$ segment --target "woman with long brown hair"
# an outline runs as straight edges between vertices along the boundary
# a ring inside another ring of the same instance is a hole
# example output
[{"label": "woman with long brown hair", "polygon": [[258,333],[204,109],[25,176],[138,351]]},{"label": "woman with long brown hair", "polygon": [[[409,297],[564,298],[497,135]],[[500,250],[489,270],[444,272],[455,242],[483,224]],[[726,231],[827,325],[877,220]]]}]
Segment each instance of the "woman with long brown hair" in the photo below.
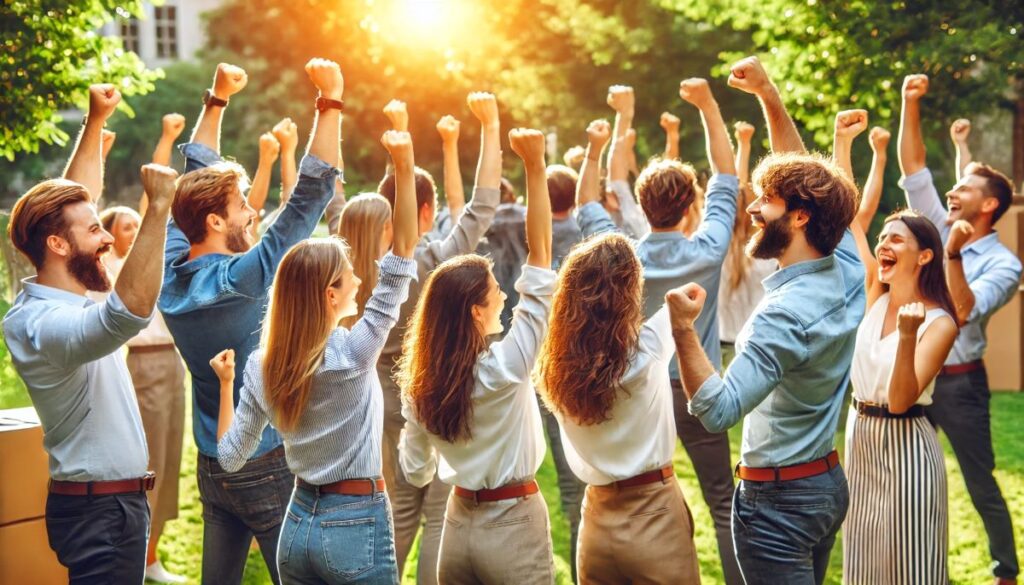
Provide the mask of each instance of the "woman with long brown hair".
[{"label": "woman with long brown hair", "polygon": [[527,185],[527,260],[516,286],[521,297],[506,337],[489,344],[487,337],[502,332],[500,315],[506,299],[493,275],[489,261],[477,255],[463,255],[442,263],[428,278],[405,336],[398,377],[403,393],[403,413],[407,420],[400,448],[400,463],[410,483],[422,486],[430,482],[436,469],[442,481],[456,486],[448,499],[437,570],[439,583],[554,583],[554,570],[547,508],[534,477],[544,458],[545,442],[539,408],[529,376],[545,333],[555,277],[551,268],[551,210],[545,174],[545,138],[540,131],[517,129],[509,132],[511,147],[525,162]]},{"label": "woman with long brown hair", "polygon": [[561,266],[550,318],[550,331],[539,358],[537,378],[546,404],[559,420],[566,456],[575,474],[587,484],[576,561],[580,582],[699,583],[692,518],[671,466],[676,436],[672,392],[669,380],[669,363],[675,351],[667,311],[664,307],[644,323],[643,316],[641,263],[631,243],[620,234],[594,236],[573,248]]},{"label": "woman with long brown hair", "polygon": [[355,313],[360,279],[355,275],[346,247],[339,237],[301,241],[286,253],[276,272],[260,349],[248,359],[237,413],[232,411],[234,351],[221,352],[210,362],[221,381],[221,404],[218,425],[218,460],[223,468],[231,472],[241,467],[256,448],[265,426],[272,423],[283,438],[289,467],[297,479],[281,532],[277,561],[283,582],[398,583],[390,507],[381,473],[383,401],[375,364],[416,272],[412,257],[417,238],[412,144],[408,133],[390,131],[382,139],[395,164],[398,185],[394,216],[394,247],[379,264],[379,279],[360,319],[350,329],[337,325],[341,319]]},{"label": "woman with long brown hair", "polygon": [[[376,193],[363,193],[353,198],[346,203],[341,213],[338,233],[346,242],[350,259],[355,276],[365,283],[376,283],[378,274],[377,263],[391,247],[393,236],[393,230],[391,222],[391,206],[387,199]],[[351,327],[361,318],[372,291],[371,286],[360,287],[356,295],[357,314],[342,319],[342,326]]]}]

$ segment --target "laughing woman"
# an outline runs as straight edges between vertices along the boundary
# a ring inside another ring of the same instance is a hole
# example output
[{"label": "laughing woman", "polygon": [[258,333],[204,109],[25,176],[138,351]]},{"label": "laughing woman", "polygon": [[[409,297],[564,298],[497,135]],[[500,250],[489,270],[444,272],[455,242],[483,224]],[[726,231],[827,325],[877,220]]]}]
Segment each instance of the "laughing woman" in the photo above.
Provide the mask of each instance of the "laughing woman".
[{"label": "laughing woman", "polygon": [[521,295],[507,336],[488,345],[487,336],[502,333],[500,315],[506,299],[491,272],[490,261],[476,255],[459,256],[441,264],[428,278],[405,337],[398,379],[403,391],[403,414],[407,420],[400,446],[401,466],[412,485],[427,485],[437,469],[441,480],[455,486],[448,500],[438,562],[438,582],[448,584],[552,584],[554,576],[547,507],[534,478],[546,452],[543,428],[530,374],[545,334],[555,278],[551,265],[551,212],[545,173],[544,136],[540,131],[516,129],[509,133],[511,148],[524,160],[527,182],[527,262],[515,287]]},{"label": "laughing woman", "polygon": [[340,319],[356,313],[356,297],[360,283],[340,238],[308,239],[291,248],[280,263],[275,277],[261,349],[248,359],[237,413],[232,411],[233,352],[227,349],[210,362],[221,381],[221,405],[218,429],[218,460],[227,471],[239,469],[256,447],[266,425],[272,422],[283,437],[289,467],[297,479],[281,533],[277,561],[283,583],[354,583],[393,584],[398,582],[390,507],[381,477],[382,393],[374,365],[407,295],[409,282],[416,273],[412,256],[417,237],[412,145],[408,133],[391,131],[381,139],[395,163],[398,188],[394,214],[394,247],[379,264],[379,280],[358,321],[350,329],[338,326]]}]

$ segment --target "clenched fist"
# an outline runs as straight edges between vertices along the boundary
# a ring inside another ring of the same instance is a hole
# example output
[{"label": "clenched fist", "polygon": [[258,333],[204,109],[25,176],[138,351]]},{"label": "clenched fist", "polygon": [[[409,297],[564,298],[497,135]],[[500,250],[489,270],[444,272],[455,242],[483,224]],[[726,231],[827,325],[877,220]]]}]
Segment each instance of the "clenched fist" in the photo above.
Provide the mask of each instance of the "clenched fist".
[{"label": "clenched fist", "polygon": [[834,129],[836,136],[852,140],[866,129],[868,124],[868,111],[861,109],[853,109],[839,112],[836,116],[834,124]]},{"label": "clenched fist", "polygon": [[607,97],[607,104],[618,113],[629,116],[633,116],[635,107],[635,97],[633,87],[622,85],[614,85],[609,87],[609,91]]},{"label": "clenched fist", "polygon": [[215,75],[213,93],[218,98],[226,100],[243,89],[246,85],[248,80],[245,70],[240,67],[225,63],[220,63],[217,68]]},{"label": "clenched fist", "polygon": [[107,120],[121,100],[121,94],[113,84],[94,84],[89,87],[89,109],[88,116],[98,122],[103,122]]},{"label": "clenched fist", "polygon": [[660,126],[664,129],[666,133],[673,134],[678,134],[681,122],[678,117],[668,112],[662,112],[660,120]]},{"label": "clenched fist", "polygon": [[706,79],[700,78],[690,78],[680,82],[679,90],[679,94],[682,99],[698,108],[702,108],[711,104],[714,100],[710,88]]},{"label": "clenched fist", "polygon": [[750,123],[743,121],[739,121],[734,124],[734,134],[737,141],[748,143],[750,142],[755,132],[755,127]]},{"label": "clenched fist", "polygon": [[471,111],[480,122],[483,127],[495,129],[499,127],[498,109],[496,99],[494,95],[488,92],[471,92],[467,98],[467,103]]},{"label": "clenched fist", "polygon": [[698,284],[692,282],[669,291],[664,297],[668,305],[671,324],[673,329],[687,329],[692,327],[693,323],[702,311],[706,298],[706,291]]},{"label": "clenched fist", "polygon": [[276,160],[280,152],[281,146],[276,137],[270,132],[266,132],[260,136],[259,143],[259,160],[261,164],[269,164]]},{"label": "clenched fist", "polygon": [[924,321],[926,314],[924,304],[920,302],[912,302],[899,307],[897,315],[897,328],[901,335],[912,336],[916,336],[919,327]]},{"label": "clenched fist", "polygon": [[413,162],[413,146],[410,133],[405,131],[390,130],[385,132],[381,139],[381,143],[389,153],[396,167],[404,165],[411,167]]},{"label": "clenched fist", "polygon": [[770,86],[771,82],[759,59],[755,56],[744,58],[732,65],[727,85],[751,94],[758,95]]},{"label": "clenched fist", "polygon": [[544,164],[545,160],[545,137],[543,132],[534,129],[516,128],[509,131],[509,139],[512,150],[527,164],[534,163]]},{"label": "clenched fist", "polygon": [[157,164],[151,163],[144,165],[141,169],[141,181],[151,207],[164,205],[169,206],[174,197],[176,187],[175,182],[178,176],[177,172],[169,167]]},{"label": "clenched fist", "polygon": [[220,381],[233,381],[235,374],[235,353],[233,349],[228,349],[220,352],[209,362],[211,367],[214,371]]},{"label": "clenched fist", "polygon": [[927,75],[921,74],[913,74],[905,77],[902,89],[902,94],[904,99],[914,101],[918,100],[928,93],[929,79]]},{"label": "clenched fist", "polygon": [[609,122],[603,119],[591,121],[586,130],[591,153],[595,154],[599,153],[609,141],[611,134],[611,128]]},{"label": "clenched fist", "polygon": [[163,116],[162,121],[162,132],[163,136],[173,140],[177,138],[183,131],[185,126],[186,120],[183,115],[176,113],[171,113]]},{"label": "clenched fist", "polygon": [[436,128],[444,144],[455,143],[458,141],[460,130],[460,121],[450,115],[445,115],[437,123]]},{"label": "clenched fist", "polygon": [[342,99],[344,90],[344,80],[339,65],[335,62],[327,59],[317,58],[312,58],[305,66],[305,70],[311,81],[319,91],[321,96],[330,99],[338,100]]},{"label": "clenched fist", "polygon": [[115,132],[104,129],[101,134],[101,155],[104,160],[106,159],[116,139],[116,134]]},{"label": "clenched fist", "polygon": [[273,127],[271,131],[273,135],[277,140],[280,145],[281,150],[287,153],[294,153],[297,147],[298,137],[297,126],[288,116],[280,121]]},{"label": "clenched fist", "polygon": [[408,124],[409,118],[406,103],[392,98],[384,108],[383,112],[390,122],[393,130],[400,132],[408,132]]},{"label": "clenched fist", "polygon": [[947,253],[955,254],[959,254],[962,248],[974,233],[974,228],[968,221],[960,219],[955,221],[951,227],[949,235],[945,246]]},{"label": "clenched fist", "polygon": [[891,138],[891,134],[888,130],[877,126],[872,128],[869,134],[869,140],[872,150],[877,153],[885,153]]},{"label": "clenched fist", "polygon": [[959,144],[966,143],[971,130],[971,122],[967,119],[962,118],[953,122],[950,128],[950,135],[953,142]]}]

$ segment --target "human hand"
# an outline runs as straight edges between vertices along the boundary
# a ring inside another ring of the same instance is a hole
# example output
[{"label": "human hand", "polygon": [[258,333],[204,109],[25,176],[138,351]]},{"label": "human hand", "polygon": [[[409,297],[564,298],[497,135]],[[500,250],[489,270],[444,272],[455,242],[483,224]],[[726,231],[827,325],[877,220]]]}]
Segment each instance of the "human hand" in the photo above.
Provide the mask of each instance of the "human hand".
[{"label": "human hand", "polygon": [[170,113],[163,116],[162,121],[162,136],[167,139],[172,140],[176,139],[183,131],[185,126],[186,120],[183,115],[176,113]]},{"label": "human hand", "polygon": [[835,119],[834,126],[835,135],[840,138],[846,139],[852,142],[852,140],[867,128],[868,120],[868,111],[861,109],[843,110],[837,114]]},{"label": "human hand", "polygon": [[342,73],[339,66],[336,62],[326,59],[318,58],[312,58],[305,66],[305,70],[311,81],[318,89],[321,96],[329,99],[342,100],[344,89],[344,81]]},{"label": "human hand", "polygon": [[233,381],[235,376],[235,353],[233,349],[227,349],[220,352],[209,362],[211,367],[214,371],[221,382],[226,382]]},{"label": "human hand", "polygon": [[294,153],[297,147],[298,139],[297,125],[288,116],[280,121],[272,128],[271,132],[278,142],[280,146],[280,150],[286,153]]},{"label": "human hand", "polygon": [[116,133],[105,129],[103,129],[101,135],[101,156],[105,161],[116,139]]},{"label": "human hand", "polygon": [[281,146],[276,137],[270,132],[266,132],[260,136],[259,143],[259,160],[260,164],[269,164],[276,160],[280,152]]},{"label": "human hand", "polygon": [[633,87],[622,85],[614,85],[609,87],[607,102],[617,113],[631,117],[634,115],[635,103],[635,97]]},{"label": "human hand", "polygon": [[971,122],[967,119],[962,118],[953,122],[950,128],[950,135],[954,143],[961,144],[966,143],[971,130]]},{"label": "human hand", "polygon": [[89,109],[88,113],[89,119],[101,123],[105,122],[114,111],[117,105],[121,100],[121,94],[113,84],[94,84],[89,87],[88,93],[89,95]]},{"label": "human hand", "polygon": [[158,164],[150,163],[141,167],[141,181],[151,207],[162,205],[170,206],[175,194],[178,173],[172,168]]},{"label": "human hand", "polygon": [[960,219],[954,222],[950,229],[950,232],[945,246],[947,253],[955,254],[959,254],[962,248],[974,233],[974,228],[968,221]]},{"label": "human hand", "polygon": [[755,56],[751,56],[740,60],[733,64],[730,70],[730,75],[728,79],[728,85],[735,88],[751,94],[758,95],[771,86],[771,82],[759,59]]},{"label": "human hand", "polygon": [[445,115],[437,123],[436,128],[442,140],[442,144],[453,144],[458,141],[460,130],[460,121],[450,115]]},{"label": "human hand", "polygon": [[680,98],[700,109],[708,106],[715,102],[707,80],[702,78],[690,78],[680,82],[679,91]]},{"label": "human hand", "polygon": [[902,89],[902,95],[905,100],[916,101],[920,99],[927,94],[929,83],[929,79],[927,75],[921,74],[913,74],[905,77]]},{"label": "human hand", "polygon": [[668,306],[672,330],[692,328],[694,322],[701,312],[706,300],[706,291],[698,284],[692,282],[668,291],[665,296],[665,300]]},{"label": "human hand", "polygon": [[611,133],[611,127],[608,121],[603,119],[591,121],[586,130],[589,145],[591,153],[600,153],[610,139]]},{"label": "human hand", "polygon": [[869,139],[872,150],[876,153],[885,154],[887,148],[892,134],[888,130],[877,126],[872,128],[869,134]]},{"label": "human hand", "polygon": [[509,139],[511,148],[524,162],[527,166],[532,165],[538,165],[543,166],[545,162],[545,136],[541,131],[533,129],[519,128],[515,128],[509,132]]},{"label": "human hand", "polygon": [[215,97],[226,100],[243,89],[246,85],[248,80],[245,70],[239,67],[225,63],[219,63],[215,75],[213,93]]},{"label": "human hand", "polygon": [[388,118],[392,126],[392,129],[401,132],[408,132],[408,124],[409,118],[406,103],[400,100],[392,99],[386,105],[383,110],[384,115]]},{"label": "human hand", "polygon": [[403,167],[412,167],[414,155],[413,150],[413,146],[410,133],[406,131],[389,130],[385,132],[381,139],[381,143],[389,153],[396,168]]},{"label": "human hand", "polygon": [[924,321],[926,313],[923,302],[911,302],[903,305],[899,307],[897,315],[897,328],[902,336],[916,336],[919,327]]},{"label": "human hand", "polygon": [[737,121],[734,126],[734,134],[737,141],[746,143],[750,142],[755,131],[755,127],[750,123],[743,121]]},{"label": "human hand", "polygon": [[678,134],[679,132],[681,122],[679,118],[669,112],[662,112],[660,120],[660,126],[669,134]]},{"label": "human hand", "polygon": [[496,99],[494,95],[488,92],[473,92],[468,95],[467,102],[470,110],[479,121],[484,128],[497,129],[500,124]]}]

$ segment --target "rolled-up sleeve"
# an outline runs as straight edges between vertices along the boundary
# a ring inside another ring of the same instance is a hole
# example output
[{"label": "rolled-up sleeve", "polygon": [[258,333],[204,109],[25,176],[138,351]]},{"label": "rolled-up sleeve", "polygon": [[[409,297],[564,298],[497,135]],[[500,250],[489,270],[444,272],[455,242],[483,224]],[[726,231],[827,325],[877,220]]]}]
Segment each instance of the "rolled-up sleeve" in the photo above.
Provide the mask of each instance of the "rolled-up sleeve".
[{"label": "rolled-up sleeve", "polygon": [[640,240],[647,236],[651,230],[650,225],[634,197],[632,189],[627,181],[609,181],[609,187],[616,196],[619,202],[620,211],[622,222],[622,231],[635,240]]},{"label": "rolled-up sleeve", "polygon": [[908,176],[901,178],[899,182],[900,187],[904,190],[909,207],[931,220],[939,231],[944,242],[950,230],[946,223],[947,214],[937,190],[934,185],[934,181],[930,170],[926,167]]},{"label": "rolled-up sleeve", "polygon": [[586,204],[579,208],[577,212],[577,220],[584,238],[597,234],[608,232],[617,232],[621,233],[621,231],[612,220],[608,212],[599,202],[594,201]]},{"label": "rolled-up sleeve", "polygon": [[264,430],[269,422],[265,413],[258,403],[257,394],[262,396],[263,392],[261,360],[252,355],[246,364],[243,376],[243,384],[239,403],[236,408],[232,424],[217,444],[218,463],[228,472],[235,472],[242,468],[250,456],[254,453],[260,442]]},{"label": "rolled-up sleeve", "polygon": [[141,316],[131,314],[114,289],[103,303],[89,305],[83,308],[70,305],[52,305],[28,323],[28,339],[33,348],[53,362],[63,367],[75,367],[98,359],[114,352],[148,325],[153,315]]},{"label": "rolled-up sleeve", "polygon": [[205,145],[197,143],[188,143],[179,145],[179,149],[186,161],[185,173],[187,173],[207,167],[224,161],[217,152]]}]

